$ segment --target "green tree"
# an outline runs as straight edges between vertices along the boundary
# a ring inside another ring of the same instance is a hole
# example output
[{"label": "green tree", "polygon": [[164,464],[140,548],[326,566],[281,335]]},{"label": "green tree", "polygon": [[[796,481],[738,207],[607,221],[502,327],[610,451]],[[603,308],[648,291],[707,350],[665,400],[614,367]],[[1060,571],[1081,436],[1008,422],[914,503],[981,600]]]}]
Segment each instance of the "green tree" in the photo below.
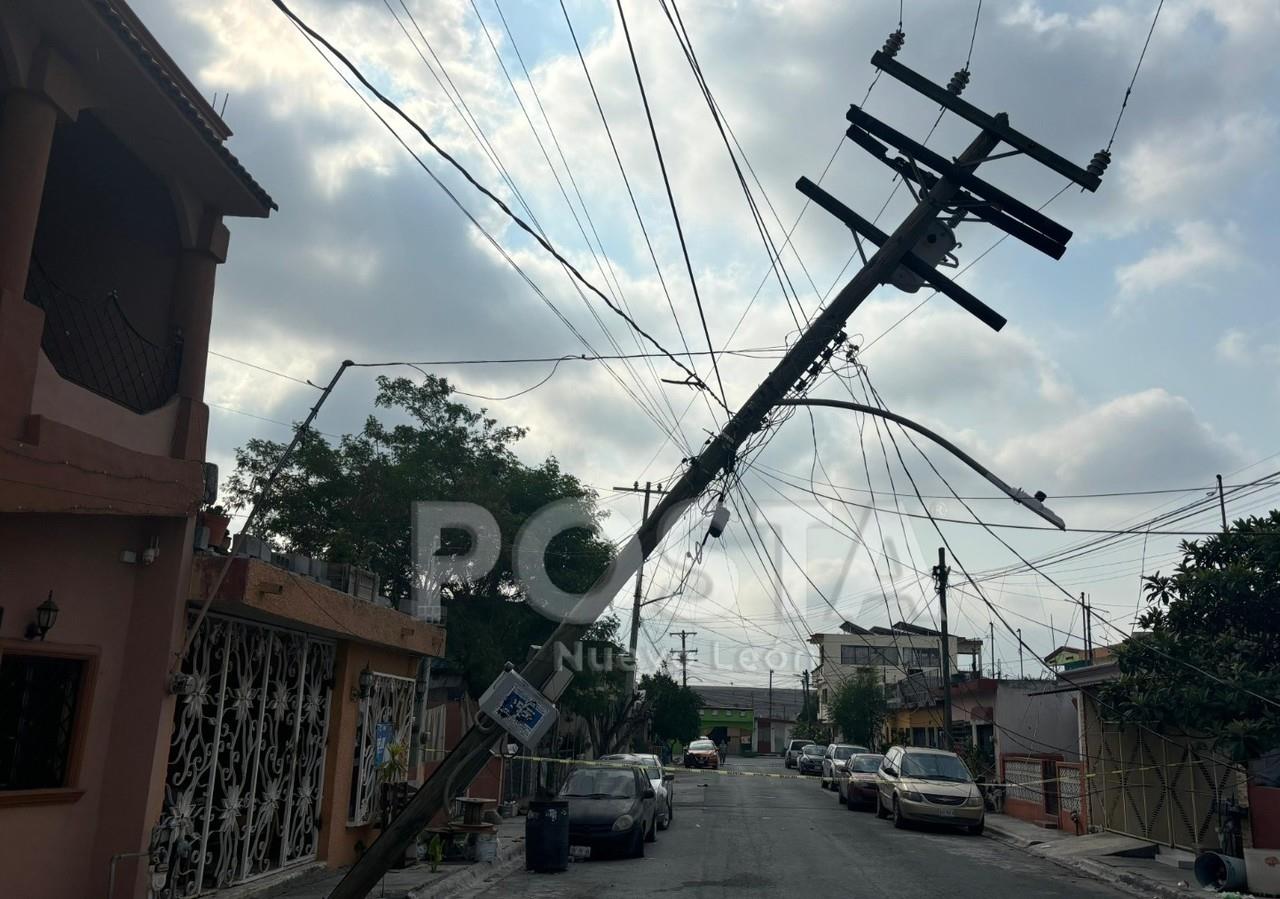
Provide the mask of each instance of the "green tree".
[{"label": "green tree", "polygon": [[868,668],[860,668],[836,689],[832,705],[832,717],[834,725],[842,734],[845,740],[874,749],[880,742],[887,710],[883,688],[874,671]]},{"label": "green tree", "polygon": [[655,740],[664,743],[677,742],[686,744],[697,738],[700,730],[702,699],[694,689],[682,686],[663,669],[651,675],[644,675],[639,682],[639,689],[645,692],[645,700],[652,710],[651,732]]},{"label": "green tree", "polygon": [[[501,531],[501,551],[492,571],[443,586],[442,595],[448,614],[447,660],[462,674],[472,695],[480,695],[507,660],[522,664],[530,646],[545,641],[555,626],[528,606],[512,571],[511,541],[529,516],[555,499],[580,499],[600,522],[595,493],[561,468],[554,456],[533,467],[518,460],[512,448],[526,433],[452,399],[453,389],[445,379],[428,375],[421,384],[402,378],[379,377],[375,403],[389,421],[370,415],[359,433],[345,435],[333,442],[311,434],[302,442],[276,482],[269,506],[262,515],[259,536],[270,537],[290,550],[367,567],[380,575],[384,593],[398,608],[407,606],[414,572],[411,550],[410,507],[415,500],[462,501],[480,504],[493,514]],[[583,592],[612,559],[612,546],[586,529],[574,529],[553,539],[545,558],[552,582],[568,592]],[[232,502],[244,508],[285,448],[279,443],[255,438],[236,451],[237,467],[227,486]],[[445,532],[441,555],[464,553],[471,547],[464,532]],[[572,691],[598,691],[594,672],[575,680]],[[596,631],[592,639],[608,638],[607,631]]]},{"label": "green tree", "polygon": [[793,729],[793,738],[798,739],[807,739],[817,743],[831,743],[831,727],[821,722],[818,716],[818,700],[815,693],[806,693],[797,719],[797,723]]},{"label": "green tree", "polygon": [[1116,650],[1120,678],[1101,689],[1105,713],[1159,730],[1211,738],[1216,749],[1239,761],[1256,757],[1280,744],[1280,711],[1273,702],[1280,694],[1280,520],[1280,510],[1237,521],[1223,534],[1181,544],[1183,558],[1170,576],[1159,573],[1145,578],[1148,607],[1139,618],[1140,631]]}]

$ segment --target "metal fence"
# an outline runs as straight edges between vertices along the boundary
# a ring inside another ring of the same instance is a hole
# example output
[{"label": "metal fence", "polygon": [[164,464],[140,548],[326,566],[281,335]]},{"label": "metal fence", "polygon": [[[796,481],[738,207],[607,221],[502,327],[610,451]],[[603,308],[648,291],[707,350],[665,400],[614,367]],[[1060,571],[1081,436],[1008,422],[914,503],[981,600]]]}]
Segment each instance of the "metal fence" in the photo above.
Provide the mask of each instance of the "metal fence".
[{"label": "metal fence", "polygon": [[182,350],[180,337],[165,346],[157,345],[141,335],[128,320],[113,291],[100,298],[88,299],[73,295],[54,282],[36,259],[32,259],[25,298],[46,313],[41,346],[54,368],[65,379],[140,413],[150,412],[164,405],[177,391]]},{"label": "metal fence", "polygon": [[1212,754],[1206,742],[1190,738],[1162,736],[1138,727],[1099,722],[1087,733],[1094,777],[1089,793],[1094,821],[1109,830],[1191,851],[1221,850],[1225,808],[1236,795],[1241,772],[1224,759]]}]

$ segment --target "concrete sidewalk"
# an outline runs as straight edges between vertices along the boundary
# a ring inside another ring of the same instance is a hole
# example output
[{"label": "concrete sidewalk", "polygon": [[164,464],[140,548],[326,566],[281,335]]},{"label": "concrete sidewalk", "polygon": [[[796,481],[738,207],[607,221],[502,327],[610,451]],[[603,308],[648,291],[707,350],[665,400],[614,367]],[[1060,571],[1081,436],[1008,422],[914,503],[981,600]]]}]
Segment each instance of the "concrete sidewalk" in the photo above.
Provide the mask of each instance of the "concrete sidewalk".
[{"label": "concrete sidewalk", "polygon": [[1191,868],[1192,854],[1178,850],[1163,850],[1149,842],[1110,833],[1086,834],[1078,837],[1061,831],[1043,828],[1011,816],[989,813],[986,818],[986,835],[1025,850],[1067,868],[1090,875],[1145,897],[1153,896],[1180,899],[1203,894],[1203,890],[1198,888]]},{"label": "concrete sidewalk", "polygon": [[[522,816],[503,820],[498,827],[498,845],[493,862],[443,863],[437,872],[431,872],[428,864],[423,863],[388,872],[372,894],[382,899],[443,899],[472,893],[523,865],[525,820]],[[316,866],[307,869],[292,879],[248,884],[236,891],[235,899],[326,899],[345,874],[347,869],[332,870]]]}]

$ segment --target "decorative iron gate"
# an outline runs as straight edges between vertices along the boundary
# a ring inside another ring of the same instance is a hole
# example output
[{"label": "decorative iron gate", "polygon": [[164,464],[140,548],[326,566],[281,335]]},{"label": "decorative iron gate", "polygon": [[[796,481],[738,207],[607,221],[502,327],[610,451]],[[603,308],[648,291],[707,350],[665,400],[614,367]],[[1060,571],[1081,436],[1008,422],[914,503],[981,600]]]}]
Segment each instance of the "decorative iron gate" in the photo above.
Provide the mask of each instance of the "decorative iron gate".
[{"label": "decorative iron gate", "polygon": [[414,711],[415,679],[373,672],[370,696],[362,701],[361,715],[357,731],[347,823],[351,826],[367,824],[374,820],[382,784],[393,779],[383,766],[395,746],[407,751],[411,735]]},{"label": "decorative iron gate", "polygon": [[315,858],[333,675],[334,644],[300,633],[210,614],[198,632],[182,670],[191,677],[189,689],[177,699],[167,776],[164,821],[181,851],[171,851],[168,884],[152,895],[182,899],[242,882]]}]

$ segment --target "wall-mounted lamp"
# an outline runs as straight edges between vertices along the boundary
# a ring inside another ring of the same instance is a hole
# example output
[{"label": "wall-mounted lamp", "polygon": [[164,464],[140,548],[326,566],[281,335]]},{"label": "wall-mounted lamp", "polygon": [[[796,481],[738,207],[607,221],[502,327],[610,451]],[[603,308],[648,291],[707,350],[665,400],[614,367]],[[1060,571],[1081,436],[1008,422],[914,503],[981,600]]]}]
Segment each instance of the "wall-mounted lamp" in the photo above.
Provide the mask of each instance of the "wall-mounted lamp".
[{"label": "wall-mounted lamp", "polygon": [[53,598],[53,593],[51,589],[46,600],[37,607],[35,621],[28,624],[25,634],[26,639],[31,640],[38,639],[43,640],[48,632],[52,629],[58,617],[59,609]]},{"label": "wall-mounted lamp", "polygon": [[358,689],[352,698],[367,699],[371,696],[373,681],[373,675],[367,663],[359,674],[358,683]]}]

